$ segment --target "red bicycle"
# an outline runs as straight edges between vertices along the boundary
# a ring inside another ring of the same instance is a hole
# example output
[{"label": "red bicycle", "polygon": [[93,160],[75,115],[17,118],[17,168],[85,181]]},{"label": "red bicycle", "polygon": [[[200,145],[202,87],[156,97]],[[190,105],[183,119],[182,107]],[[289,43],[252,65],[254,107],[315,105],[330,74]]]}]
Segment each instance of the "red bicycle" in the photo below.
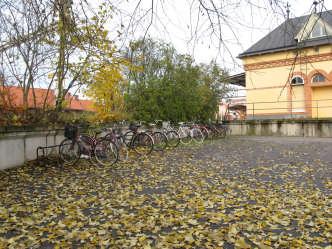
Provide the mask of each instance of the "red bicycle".
[{"label": "red bicycle", "polygon": [[102,132],[95,132],[94,136],[84,135],[80,135],[79,131],[77,126],[67,125],[65,128],[65,139],[61,143],[59,147],[59,156],[62,162],[66,165],[75,165],[79,160],[84,158],[88,159],[92,162],[96,162],[101,165],[106,166],[112,165],[117,162],[118,158],[118,151],[116,146],[113,142],[108,139],[105,139],[105,137],[97,138],[97,136]]}]

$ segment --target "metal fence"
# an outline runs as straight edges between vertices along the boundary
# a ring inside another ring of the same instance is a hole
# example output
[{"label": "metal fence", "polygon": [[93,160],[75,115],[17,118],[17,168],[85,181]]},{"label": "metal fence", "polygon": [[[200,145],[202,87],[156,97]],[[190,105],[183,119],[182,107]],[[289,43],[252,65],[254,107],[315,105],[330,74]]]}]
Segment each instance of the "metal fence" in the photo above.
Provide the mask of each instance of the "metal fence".
[{"label": "metal fence", "polygon": [[312,118],[332,118],[332,99],[322,99],[318,100],[301,100],[279,101],[250,102],[240,102],[230,105],[225,114],[225,119],[227,120],[270,119],[277,119]]}]

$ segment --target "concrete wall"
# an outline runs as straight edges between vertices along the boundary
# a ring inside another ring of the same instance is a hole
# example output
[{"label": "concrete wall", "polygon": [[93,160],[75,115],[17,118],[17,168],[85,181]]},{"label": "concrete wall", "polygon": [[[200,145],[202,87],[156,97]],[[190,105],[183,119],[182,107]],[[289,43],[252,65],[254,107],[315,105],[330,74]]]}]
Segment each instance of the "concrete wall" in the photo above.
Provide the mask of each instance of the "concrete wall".
[{"label": "concrete wall", "polygon": [[64,138],[63,131],[59,130],[57,131],[46,131],[20,132],[0,133],[0,170],[4,169],[23,165],[25,161],[33,160],[36,159],[36,153],[37,147],[42,146],[47,146],[59,144]]},{"label": "concrete wall", "polygon": [[229,123],[232,132],[231,135],[242,135],[249,136],[247,135],[266,136],[293,136],[316,137],[332,137],[332,120],[248,120],[246,121],[233,121]]},{"label": "concrete wall", "polygon": [[[232,135],[239,135],[274,136],[294,136],[317,137],[332,137],[332,120],[248,120],[244,121],[233,121],[229,123]],[[36,159],[36,150],[38,146],[42,146],[59,145],[64,138],[62,130],[50,130],[52,131],[12,132],[0,133],[0,170],[23,165],[27,161]]]}]

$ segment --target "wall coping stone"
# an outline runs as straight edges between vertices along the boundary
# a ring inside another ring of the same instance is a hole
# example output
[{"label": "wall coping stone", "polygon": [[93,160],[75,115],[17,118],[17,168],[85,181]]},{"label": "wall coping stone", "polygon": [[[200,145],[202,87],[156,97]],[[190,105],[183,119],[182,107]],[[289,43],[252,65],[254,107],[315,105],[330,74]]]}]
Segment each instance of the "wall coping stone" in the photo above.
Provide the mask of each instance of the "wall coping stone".
[{"label": "wall coping stone", "polygon": [[314,119],[276,119],[258,120],[241,120],[225,121],[225,124],[261,124],[286,123],[332,123],[332,119],[316,119],[312,118]]}]

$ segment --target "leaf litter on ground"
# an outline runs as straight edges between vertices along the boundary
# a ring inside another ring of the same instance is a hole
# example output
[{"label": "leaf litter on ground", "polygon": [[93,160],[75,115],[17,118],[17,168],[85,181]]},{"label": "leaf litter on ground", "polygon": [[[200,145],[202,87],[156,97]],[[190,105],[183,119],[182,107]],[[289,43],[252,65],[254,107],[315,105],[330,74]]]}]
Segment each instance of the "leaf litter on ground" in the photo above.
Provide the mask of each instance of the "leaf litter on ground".
[{"label": "leaf litter on ground", "polygon": [[[332,143],[288,143],[256,141],[244,138],[228,138],[223,140],[207,142],[200,146],[188,146],[155,154],[142,160],[134,158],[126,163],[121,163],[111,168],[95,166],[83,161],[76,166],[62,169],[55,166],[37,166],[31,163],[22,167],[0,172],[0,248],[263,248],[331,248],[332,240],[331,151]],[[319,157],[312,156],[318,150]]]}]

